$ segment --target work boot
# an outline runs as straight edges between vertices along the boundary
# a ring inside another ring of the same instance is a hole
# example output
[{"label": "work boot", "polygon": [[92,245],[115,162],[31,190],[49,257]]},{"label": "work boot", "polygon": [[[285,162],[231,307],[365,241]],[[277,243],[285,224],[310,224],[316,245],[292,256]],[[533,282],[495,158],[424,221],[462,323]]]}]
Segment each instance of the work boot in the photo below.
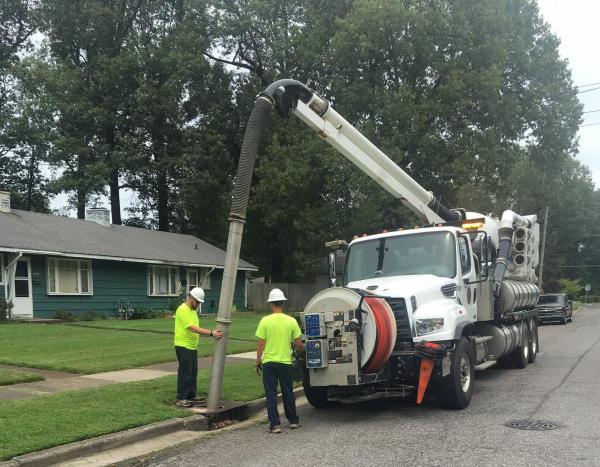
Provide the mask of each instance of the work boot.
[{"label": "work boot", "polygon": [[269,433],[276,433],[274,434],[282,433],[282,430],[280,425],[276,425],[274,426],[270,426],[268,430]]},{"label": "work boot", "polygon": [[188,400],[186,399],[178,399],[175,404],[177,407],[184,408],[188,408],[192,407],[192,403]]}]

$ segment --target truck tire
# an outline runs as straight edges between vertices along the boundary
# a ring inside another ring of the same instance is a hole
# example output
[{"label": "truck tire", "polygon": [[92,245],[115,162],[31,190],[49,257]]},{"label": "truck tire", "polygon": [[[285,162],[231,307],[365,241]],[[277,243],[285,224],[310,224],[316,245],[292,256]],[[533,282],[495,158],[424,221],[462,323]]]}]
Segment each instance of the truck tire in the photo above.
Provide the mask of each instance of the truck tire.
[{"label": "truck tire", "polygon": [[529,343],[529,331],[527,326],[523,324],[523,328],[521,339],[521,344],[512,352],[507,356],[511,367],[519,369],[523,369],[527,366],[529,359],[530,352],[529,351],[530,348]]},{"label": "truck tire", "polygon": [[529,349],[528,363],[534,363],[536,359],[537,354],[539,351],[539,347],[538,328],[537,324],[534,319],[531,322],[530,334]]},{"label": "truck tire", "polygon": [[435,386],[435,390],[438,401],[441,407],[451,409],[459,410],[467,407],[472,397],[474,384],[474,374],[472,350],[467,339],[463,337],[456,346],[451,356],[451,363],[450,374],[439,381]]},{"label": "truck tire", "polygon": [[327,400],[327,388],[318,386],[310,386],[310,378],[309,373],[307,369],[304,370],[303,385],[304,391],[306,399],[313,407],[318,408],[327,408],[333,406],[333,402]]}]

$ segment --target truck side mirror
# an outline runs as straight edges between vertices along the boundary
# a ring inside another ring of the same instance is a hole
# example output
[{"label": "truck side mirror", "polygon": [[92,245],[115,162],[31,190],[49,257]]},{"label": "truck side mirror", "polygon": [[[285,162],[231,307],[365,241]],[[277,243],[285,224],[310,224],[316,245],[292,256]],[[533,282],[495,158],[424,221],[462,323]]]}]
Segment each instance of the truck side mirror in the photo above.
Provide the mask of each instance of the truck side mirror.
[{"label": "truck side mirror", "polygon": [[480,272],[480,280],[470,282],[471,284],[488,281],[490,268],[494,266],[491,264],[492,260],[491,243],[487,232],[483,231],[477,231],[470,233],[463,233],[461,234],[470,240],[472,250],[479,262],[481,274]]}]

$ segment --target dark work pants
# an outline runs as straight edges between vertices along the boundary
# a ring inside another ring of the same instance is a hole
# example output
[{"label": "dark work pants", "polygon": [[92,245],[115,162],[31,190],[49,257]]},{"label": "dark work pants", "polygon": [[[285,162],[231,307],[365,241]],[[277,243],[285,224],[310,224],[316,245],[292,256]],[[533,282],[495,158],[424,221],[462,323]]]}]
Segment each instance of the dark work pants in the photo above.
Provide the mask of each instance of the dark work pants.
[{"label": "dark work pants", "polygon": [[262,364],[263,376],[263,381],[265,392],[268,417],[271,428],[272,427],[280,424],[279,414],[277,408],[277,391],[278,381],[281,388],[285,414],[286,417],[290,423],[298,423],[299,419],[296,412],[295,395],[293,391],[293,380],[292,365],[272,362]]},{"label": "dark work pants", "polygon": [[197,350],[192,350],[179,346],[175,346],[175,349],[178,361],[177,386],[177,399],[193,399],[197,394],[197,385],[198,361]]}]

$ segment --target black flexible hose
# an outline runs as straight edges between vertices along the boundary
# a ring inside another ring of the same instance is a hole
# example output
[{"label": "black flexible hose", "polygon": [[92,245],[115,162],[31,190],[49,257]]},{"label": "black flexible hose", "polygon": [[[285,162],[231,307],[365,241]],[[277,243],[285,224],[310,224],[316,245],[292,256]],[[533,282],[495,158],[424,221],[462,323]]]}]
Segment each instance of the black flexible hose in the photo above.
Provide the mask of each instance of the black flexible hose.
[{"label": "black flexible hose", "polygon": [[255,162],[265,124],[272,108],[272,104],[266,97],[259,97],[255,102],[254,106],[247,125],[242,146],[237,172],[234,184],[230,217],[242,220],[245,220]]}]

